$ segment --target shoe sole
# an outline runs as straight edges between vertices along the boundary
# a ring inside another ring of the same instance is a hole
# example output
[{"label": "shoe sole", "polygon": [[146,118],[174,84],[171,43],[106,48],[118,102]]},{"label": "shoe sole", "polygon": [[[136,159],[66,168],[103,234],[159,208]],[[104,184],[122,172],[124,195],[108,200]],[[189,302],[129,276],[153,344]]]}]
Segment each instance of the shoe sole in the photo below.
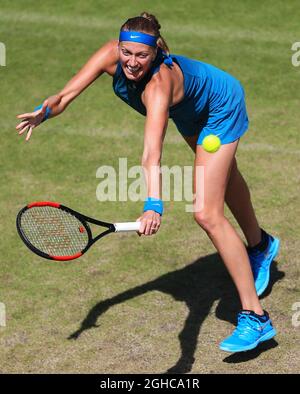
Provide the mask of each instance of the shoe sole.
[{"label": "shoe sole", "polygon": [[262,285],[258,291],[257,289],[257,294],[258,296],[262,295],[268,286],[270,278],[270,268],[273,261],[276,257],[278,254],[280,246],[280,240],[276,238],[274,238],[271,249],[268,263],[268,267],[266,279],[263,285],[263,287]]},{"label": "shoe sole", "polygon": [[259,344],[259,343],[272,339],[277,333],[275,329],[276,328],[273,328],[255,342],[247,346],[241,347],[228,347],[220,345],[219,348],[224,351],[232,353],[248,351],[253,349],[256,348]]}]

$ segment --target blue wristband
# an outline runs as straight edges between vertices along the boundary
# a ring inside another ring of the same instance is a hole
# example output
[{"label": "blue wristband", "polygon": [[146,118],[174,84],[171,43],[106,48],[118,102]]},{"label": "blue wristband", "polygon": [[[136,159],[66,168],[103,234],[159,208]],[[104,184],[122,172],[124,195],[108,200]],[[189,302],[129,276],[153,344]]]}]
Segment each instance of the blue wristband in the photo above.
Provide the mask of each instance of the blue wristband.
[{"label": "blue wristband", "polygon": [[161,216],[163,213],[163,201],[159,199],[150,197],[149,197],[145,200],[144,205],[144,212],[150,210],[152,210],[160,214]]},{"label": "blue wristband", "polygon": [[[46,112],[44,117],[42,121],[42,122],[46,121],[49,117],[51,113],[51,109],[47,106],[46,108]],[[34,108],[34,111],[40,110],[43,106],[43,104],[40,105]]]}]

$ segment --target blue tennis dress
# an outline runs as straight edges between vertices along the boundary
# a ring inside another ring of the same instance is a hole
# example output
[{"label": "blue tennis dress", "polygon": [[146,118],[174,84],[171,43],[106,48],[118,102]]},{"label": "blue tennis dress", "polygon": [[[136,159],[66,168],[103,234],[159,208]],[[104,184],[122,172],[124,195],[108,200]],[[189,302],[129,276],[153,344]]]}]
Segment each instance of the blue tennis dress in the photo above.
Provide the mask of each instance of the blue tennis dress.
[{"label": "blue tennis dress", "polygon": [[184,80],[184,96],[181,102],[169,108],[169,116],[174,122],[180,133],[186,136],[199,135],[197,144],[201,144],[205,136],[212,134],[219,136],[222,144],[233,142],[242,136],[246,131],[248,127],[248,118],[246,108],[243,88],[240,82],[229,74],[209,64],[173,54],[169,58],[159,49],[157,56],[151,68],[145,77],[139,82],[132,81],[127,79],[119,62],[113,80],[113,87],[115,94],[130,106],[143,115],[146,115],[146,109],[140,98],[147,84],[151,78],[159,69],[160,65],[164,62],[172,67],[170,63],[175,62],[180,68],[183,74]]}]

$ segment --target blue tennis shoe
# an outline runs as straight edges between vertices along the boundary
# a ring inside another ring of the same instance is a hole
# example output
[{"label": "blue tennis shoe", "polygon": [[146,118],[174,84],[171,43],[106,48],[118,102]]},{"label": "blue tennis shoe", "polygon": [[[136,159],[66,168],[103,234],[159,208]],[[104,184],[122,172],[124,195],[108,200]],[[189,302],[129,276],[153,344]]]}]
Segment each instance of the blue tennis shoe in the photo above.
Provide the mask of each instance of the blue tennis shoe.
[{"label": "blue tennis shoe", "polygon": [[256,248],[248,248],[248,254],[254,278],[256,291],[259,297],[266,289],[269,283],[270,277],[270,267],[272,262],[278,254],[280,245],[280,240],[264,232],[266,239],[266,247],[264,251],[262,251]]},{"label": "blue tennis shoe", "polygon": [[260,343],[264,341],[268,340],[272,338],[276,335],[276,331],[272,325],[272,323],[267,312],[263,316],[259,316],[253,312],[246,310],[242,310],[238,315],[238,323],[236,328],[230,336],[220,343],[220,349],[224,351],[231,352],[238,352],[247,351],[253,349]]}]

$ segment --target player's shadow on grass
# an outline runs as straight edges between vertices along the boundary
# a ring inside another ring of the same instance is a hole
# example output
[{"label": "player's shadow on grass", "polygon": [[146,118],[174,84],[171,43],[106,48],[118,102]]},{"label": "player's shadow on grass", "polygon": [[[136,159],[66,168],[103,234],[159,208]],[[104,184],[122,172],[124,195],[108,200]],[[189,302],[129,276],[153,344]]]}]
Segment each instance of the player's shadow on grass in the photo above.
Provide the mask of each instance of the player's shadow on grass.
[{"label": "player's shadow on grass", "polygon": [[[199,259],[181,269],[166,274],[154,280],[121,293],[113,297],[99,302],[91,309],[78,330],[71,334],[68,339],[77,339],[83,331],[96,327],[98,318],[110,308],[151,291],[159,291],[171,295],[174,299],[185,303],[189,312],[182,330],[178,336],[181,348],[181,355],[176,364],[168,369],[167,373],[186,373],[191,371],[194,361],[194,357],[201,326],[208,315],[215,301],[219,301],[216,311],[216,318],[236,324],[236,316],[241,307],[235,287],[218,254],[212,254]],[[233,363],[242,362],[258,356],[261,352],[277,345],[276,341],[271,340],[260,345],[257,349],[241,354],[237,353],[225,358],[224,361]],[[270,284],[264,296],[269,294],[274,283],[283,277],[285,273],[278,271],[276,262],[272,263]],[[216,348],[219,342],[222,338],[216,338]]]}]

